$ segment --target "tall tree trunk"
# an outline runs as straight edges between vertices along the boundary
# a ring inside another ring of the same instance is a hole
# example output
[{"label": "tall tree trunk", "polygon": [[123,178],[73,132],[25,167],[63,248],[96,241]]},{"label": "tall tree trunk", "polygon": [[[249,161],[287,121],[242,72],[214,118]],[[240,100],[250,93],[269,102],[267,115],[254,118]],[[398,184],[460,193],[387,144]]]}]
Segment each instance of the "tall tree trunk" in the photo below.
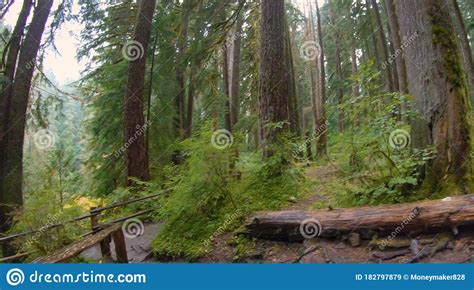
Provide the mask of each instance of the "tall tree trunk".
[{"label": "tall tree trunk", "polygon": [[125,155],[127,170],[127,182],[130,186],[134,184],[130,178],[135,178],[146,181],[150,179],[148,153],[146,149],[144,130],[150,124],[145,124],[143,103],[144,99],[144,93],[147,53],[149,45],[152,26],[152,21],[156,3],[156,0],[150,0],[146,1],[141,1],[138,12],[137,17],[134,35],[134,41],[143,47],[143,56],[129,63],[128,72],[128,78],[125,96],[125,113],[124,117],[125,139],[125,143],[128,144]]},{"label": "tall tree trunk", "polygon": [[407,75],[404,57],[401,46],[402,46],[399,23],[397,18],[397,14],[394,2],[396,0],[384,0],[388,16],[391,34],[391,38],[393,43],[395,54],[395,62],[397,70],[398,82],[399,89],[400,93],[404,94],[408,94],[408,86]]},{"label": "tall tree trunk", "polygon": [[337,86],[337,93],[336,91],[338,105],[339,123],[339,129],[341,133],[345,130],[344,117],[344,112],[342,108],[344,92],[342,87],[343,79],[342,64],[340,48],[339,37],[337,30],[337,26],[336,21],[334,7],[334,3],[330,1],[329,6],[330,11],[329,14],[333,28],[336,30],[333,34],[333,42],[335,47],[334,52],[334,63],[336,72]]},{"label": "tall tree trunk", "polygon": [[8,118],[8,108],[9,108],[11,99],[12,83],[14,79],[17,62],[21,44],[25,29],[27,20],[33,5],[32,0],[24,0],[19,16],[6,49],[6,59],[4,75],[5,79],[5,83],[0,94],[0,124],[3,124],[0,128],[0,143],[3,138],[3,131],[8,129],[4,127]]},{"label": "tall tree trunk", "polygon": [[471,127],[470,106],[467,89],[467,84],[450,16],[447,9],[450,0],[398,0],[396,4],[402,35],[408,39],[412,39],[417,36],[416,40],[406,47],[405,53],[410,94],[414,96],[414,104],[417,110],[423,113],[423,120],[414,120],[412,128],[413,144],[415,148],[423,148],[433,145],[437,148],[437,155],[429,164],[425,181],[431,190],[439,190],[450,181],[455,182],[461,190],[466,190],[468,182],[468,174],[471,168],[469,157],[471,146],[470,131]]},{"label": "tall tree trunk", "polygon": [[[184,126],[185,118],[184,120],[185,107],[184,103],[185,95],[185,71],[188,65],[184,62],[187,49],[187,44],[189,20],[189,1],[185,0],[181,6],[182,8],[182,20],[179,35],[177,41],[177,51],[175,62],[176,69],[177,93],[175,97],[175,109],[176,111],[174,121],[174,132],[176,140],[182,140],[184,136]],[[178,149],[173,153],[172,160],[173,164],[181,164],[182,160],[181,154]]]},{"label": "tall tree trunk", "polygon": [[[378,44],[376,33],[371,33],[371,37],[373,48],[375,63],[378,69],[382,70],[382,63],[380,59],[380,56]],[[366,0],[365,4],[367,12],[367,18],[369,29],[369,31],[376,31],[375,25],[374,22],[373,15],[371,7],[370,0]],[[370,48],[368,44],[367,48],[370,56]]]},{"label": "tall tree trunk", "polygon": [[320,52],[319,65],[319,85],[320,93],[317,100],[317,126],[316,130],[318,130],[317,147],[317,152],[318,156],[322,156],[327,154],[327,125],[325,104],[326,102],[326,87],[325,64],[325,54],[323,36],[321,16],[318,1],[316,0],[315,3],[316,8],[317,26],[317,32]]},{"label": "tall tree trunk", "polygon": [[232,59],[230,73],[230,101],[231,105],[230,116],[230,121],[232,128],[235,126],[239,119],[240,107],[240,73],[241,51],[242,27],[243,23],[241,14],[240,16],[239,14],[234,28],[233,35],[233,41],[231,53],[232,53]]},{"label": "tall tree trunk", "polygon": [[224,117],[225,127],[230,133],[232,130],[231,117],[231,113],[232,107],[231,109],[230,90],[230,62],[233,60],[229,60],[230,56],[232,55],[229,51],[229,47],[226,40],[223,46],[223,74],[224,88],[224,92],[226,97],[225,108],[225,115]]},{"label": "tall tree trunk", "polygon": [[[356,51],[353,47],[351,50],[351,72],[353,75],[358,73],[358,68]],[[359,86],[357,82],[355,81],[352,83],[351,92],[352,97],[358,97],[359,93]]]},{"label": "tall tree trunk", "polygon": [[374,13],[374,17],[376,21],[377,28],[378,42],[381,49],[382,55],[382,60],[384,65],[382,67],[385,80],[386,84],[386,91],[390,92],[394,92],[393,80],[391,72],[391,65],[388,60],[388,49],[384,29],[382,22],[380,12],[376,0],[371,0],[373,13]]},{"label": "tall tree trunk", "polygon": [[[472,52],[467,34],[466,28],[464,22],[457,0],[451,0],[452,4],[455,14],[460,30],[460,37],[459,37],[462,48],[464,62],[466,67],[467,74],[471,91],[474,91],[474,62]],[[474,103],[474,93],[471,92],[471,99]]]},{"label": "tall tree trunk", "polygon": [[[272,155],[272,150],[271,146],[277,144],[279,140],[278,135],[283,131],[288,131],[289,113],[288,109],[289,95],[288,85],[284,76],[288,73],[285,58],[285,7],[284,0],[261,0],[261,7],[260,53],[260,85],[259,83],[260,128],[261,140],[264,147],[264,157],[268,157]],[[279,126],[275,126],[278,122]]]},{"label": "tall tree trunk", "polygon": [[[307,132],[305,130],[305,135],[308,139],[313,138],[316,144],[317,144],[316,132],[318,131],[322,105],[321,101],[320,64],[320,58],[316,57],[314,63],[310,63],[311,96],[311,108],[313,124],[313,133]],[[306,28],[309,41],[316,42],[317,41],[316,36],[314,21],[313,11],[311,3],[310,4],[309,21]],[[311,153],[310,160],[313,158]],[[311,146],[311,143],[307,145]]]},{"label": "tall tree trunk", "polygon": [[0,232],[4,233],[3,226],[7,220],[5,214],[7,210],[3,208],[4,202],[4,192],[2,188],[3,183],[5,159],[5,147],[6,145],[4,136],[9,128],[6,126],[9,118],[9,112],[11,100],[11,95],[13,82],[15,75],[16,65],[25,28],[27,20],[34,2],[30,0],[24,0],[19,16],[8,45],[6,56],[6,61],[4,75],[5,83],[0,94]]},{"label": "tall tree trunk", "polygon": [[387,31],[389,39],[388,40],[388,44],[389,54],[388,62],[390,65],[391,69],[392,81],[394,92],[398,92],[400,91],[399,84],[397,66],[392,64],[391,57],[392,59],[395,54],[395,50],[392,38],[392,34],[390,25],[388,23],[387,26]]},{"label": "tall tree trunk", "polygon": [[294,66],[293,55],[290,32],[287,17],[285,17],[285,35],[286,65],[288,69],[287,76],[287,81],[289,93],[289,111],[290,129],[292,133],[298,136],[301,136],[300,120],[299,111],[298,98],[296,88],[296,84]]},{"label": "tall tree trunk", "polygon": [[[22,189],[23,175],[23,149],[26,121],[26,115],[30,92],[32,80],[43,33],[54,0],[38,0],[37,5],[34,10],[34,14],[24,41],[21,47],[11,93],[11,101],[8,110],[9,110],[8,119],[6,123],[8,129],[5,133],[4,138],[4,166],[2,182],[2,198],[0,202],[6,216],[11,212],[12,207],[23,205],[23,193]],[[8,221],[3,224],[2,230],[4,232],[9,229],[12,221]]]},{"label": "tall tree trunk", "polygon": [[189,77],[188,88],[187,107],[185,130],[185,138],[189,138],[192,136],[193,118],[194,103],[195,85],[195,81],[193,78],[196,72],[196,68],[192,64],[191,69],[191,73]]}]

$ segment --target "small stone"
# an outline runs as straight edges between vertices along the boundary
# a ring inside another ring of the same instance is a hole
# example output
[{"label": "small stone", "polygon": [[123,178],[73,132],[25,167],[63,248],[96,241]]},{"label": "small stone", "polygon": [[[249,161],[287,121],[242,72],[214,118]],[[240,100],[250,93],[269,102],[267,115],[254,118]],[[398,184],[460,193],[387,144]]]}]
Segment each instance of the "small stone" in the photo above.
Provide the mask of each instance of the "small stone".
[{"label": "small stone", "polygon": [[349,241],[351,245],[351,246],[356,247],[360,246],[361,242],[361,239],[360,234],[356,233],[351,233],[349,236]]}]

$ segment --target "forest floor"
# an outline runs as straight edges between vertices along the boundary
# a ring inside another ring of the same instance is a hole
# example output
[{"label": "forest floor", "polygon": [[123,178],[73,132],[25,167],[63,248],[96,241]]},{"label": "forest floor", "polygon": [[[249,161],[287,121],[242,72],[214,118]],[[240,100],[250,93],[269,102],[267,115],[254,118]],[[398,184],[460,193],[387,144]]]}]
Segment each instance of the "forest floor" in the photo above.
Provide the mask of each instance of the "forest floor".
[{"label": "forest floor", "polygon": [[[390,242],[391,250],[382,252],[369,241],[360,239],[357,235],[352,234],[336,239],[321,239],[307,240],[303,243],[276,242],[272,241],[254,240],[251,245],[247,245],[244,253],[230,242],[233,237],[232,233],[223,234],[214,240],[215,246],[213,251],[198,261],[204,263],[230,263],[234,262],[251,263],[409,263],[413,262],[428,263],[474,263],[474,231],[462,231],[454,238],[451,233],[442,233],[427,235],[420,235],[413,237],[398,237]],[[323,203],[331,193],[331,184],[338,183],[339,173],[335,166],[330,165],[326,166],[312,166],[307,168],[306,175],[313,185],[311,190],[303,198],[283,210],[305,210],[314,209],[317,204]],[[419,253],[415,255],[410,249],[410,244],[413,240],[417,240]],[[396,255],[392,259],[391,255]]]},{"label": "forest floor", "polygon": [[[426,234],[413,237],[402,236],[394,238],[389,244],[391,249],[382,251],[373,245],[373,241],[363,240],[355,234],[351,234],[335,239],[321,239],[307,240],[302,243],[279,242],[260,240],[254,240],[245,243],[243,247],[235,244],[233,233],[226,233],[216,237],[214,241],[214,250],[198,260],[199,263],[409,263],[413,262],[428,263],[474,263],[474,230],[461,230],[459,234],[454,237],[451,233]],[[332,186],[341,180],[336,166],[329,165],[307,167],[306,174],[312,185],[308,193],[283,210],[306,210],[313,209],[319,204],[324,204],[332,190]],[[151,243],[160,228],[160,223],[148,223],[142,236],[126,241],[130,263],[162,263],[151,255]],[[100,247],[95,247],[83,253],[83,257],[96,260],[100,258]],[[410,246],[415,239],[417,241],[419,254],[414,254]],[[186,262],[183,260],[173,262]]]}]

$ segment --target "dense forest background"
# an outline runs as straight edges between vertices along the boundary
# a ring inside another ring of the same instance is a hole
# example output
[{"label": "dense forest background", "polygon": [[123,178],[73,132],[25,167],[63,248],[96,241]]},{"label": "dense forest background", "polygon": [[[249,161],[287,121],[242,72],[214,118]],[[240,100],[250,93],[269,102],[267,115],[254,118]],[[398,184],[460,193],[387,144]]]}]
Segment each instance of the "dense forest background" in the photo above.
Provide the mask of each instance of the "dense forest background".
[{"label": "dense forest background", "polygon": [[[237,230],[247,215],[256,211],[278,209],[303,198],[317,186],[325,197],[310,205],[311,209],[401,203],[473,193],[473,137],[474,67],[473,56],[474,22],[474,2],[467,0],[292,0],[122,0],[118,1],[80,0],[0,0],[2,20],[15,11],[16,23],[1,23],[0,168],[0,232],[4,236],[72,218],[88,212],[90,208],[163,192],[159,199],[147,202],[145,206],[154,208],[141,220],[158,220],[164,224],[152,244],[157,257],[198,258],[213,248],[212,240],[216,235]],[[58,31],[71,23],[81,24],[75,36],[79,43],[77,58],[84,66],[79,79],[59,84],[56,79],[59,73],[46,68],[45,55],[54,50]],[[85,221],[40,234],[32,241],[25,238],[3,246],[3,256],[27,251],[34,257],[42,256],[79,238],[90,225]],[[306,174],[308,170],[321,171],[331,167],[331,178],[323,179]],[[110,212],[114,216],[141,210],[136,205]],[[249,241],[237,236],[232,242],[243,251]]]}]

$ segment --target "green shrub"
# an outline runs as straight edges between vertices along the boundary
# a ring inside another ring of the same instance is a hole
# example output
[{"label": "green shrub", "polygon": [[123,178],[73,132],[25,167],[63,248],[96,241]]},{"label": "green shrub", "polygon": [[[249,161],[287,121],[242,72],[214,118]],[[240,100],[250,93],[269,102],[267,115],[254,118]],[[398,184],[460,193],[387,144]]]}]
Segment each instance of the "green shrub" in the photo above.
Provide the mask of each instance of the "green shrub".
[{"label": "green shrub", "polygon": [[[292,167],[283,154],[277,153],[266,161],[262,162],[258,154],[240,152],[240,158],[236,158],[236,146],[239,136],[234,136],[235,140],[232,146],[220,149],[214,147],[211,141],[213,133],[209,123],[197,131],[193,137],[183,143],[182,153],[185,157],[185,163],[177,167],[168,169],[172,174],[168,186],[173,187],[173,192],[161,201],[165,204],[158,217],[164,221],[163,227],[153,243],[154,252],[160,257],[195,259],[212,249],[212,242],[215,237],[239,227],[248,213],[265,209],[275,209],[285,205],[292,196],[298,196],[302,189],[303,178],[301,172]],[[237,171],[242,175],[240,179],[230,176]],[[235,169],[230,171],[231,164],[235,164]]]}]

